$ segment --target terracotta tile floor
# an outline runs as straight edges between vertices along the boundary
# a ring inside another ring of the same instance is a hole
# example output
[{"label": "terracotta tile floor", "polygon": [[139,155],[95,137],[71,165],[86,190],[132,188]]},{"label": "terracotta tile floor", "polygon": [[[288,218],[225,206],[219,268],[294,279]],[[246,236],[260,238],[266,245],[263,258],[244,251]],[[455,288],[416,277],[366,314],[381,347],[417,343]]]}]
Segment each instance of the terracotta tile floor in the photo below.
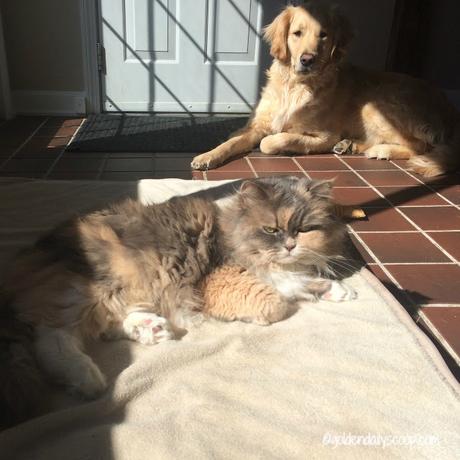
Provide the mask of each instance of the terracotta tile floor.
[{"label": "terracotta tile floor", "polygon": [[430,335],[457,376],[460,357],[460,173],[426,180],[406,170],[404,161],[388,161],[368,160],[360,156],[321,155],[308,157],[268,157],[256,152],[211,171],[192,173],[188,167],[193,153],[67,153],[63,151],[82,123],[83,119],[55,117],[19,117],[11,121],[0,123],[0,176],[16,176],[52,179],[134,180],[143,178],[174,177],[211,180],[260,177],[272,175],[292,175],[322,179],[335,179],[334,195],[338,202],[363,206],[368,219],[351,223],[349,229],[353,241],[372,272],[379,278],[407,309],[422,328]]}]

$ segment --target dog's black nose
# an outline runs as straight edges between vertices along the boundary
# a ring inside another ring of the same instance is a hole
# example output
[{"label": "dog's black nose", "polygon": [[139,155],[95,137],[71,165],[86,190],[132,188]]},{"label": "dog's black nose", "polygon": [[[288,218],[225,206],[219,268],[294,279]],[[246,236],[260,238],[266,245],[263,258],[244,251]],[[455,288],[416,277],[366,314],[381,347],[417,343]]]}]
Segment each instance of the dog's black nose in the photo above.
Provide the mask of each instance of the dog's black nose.
[{"label": "dog's black nose", "polygon": [[303,65],[301,66],[307,67],[311,66],[315,60],[315,56],[316,55],[304,53],[306,54],[302,54],[300,58],[300,63]]}]

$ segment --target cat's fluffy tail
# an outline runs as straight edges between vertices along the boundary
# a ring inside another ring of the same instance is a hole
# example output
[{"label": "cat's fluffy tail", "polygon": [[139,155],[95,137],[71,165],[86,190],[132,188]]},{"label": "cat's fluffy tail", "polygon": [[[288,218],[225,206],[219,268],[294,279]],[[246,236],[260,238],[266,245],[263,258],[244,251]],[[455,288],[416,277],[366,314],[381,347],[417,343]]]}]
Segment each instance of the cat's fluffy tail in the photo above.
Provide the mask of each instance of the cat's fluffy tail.
[{"label": "cat's fluffy tail", "polygon": [[33,348],[33,332],[29,327],[10,316],[3,306],[0,306],[0,430],[9,427],[26,420],[38,413],[44,402],[47,388],[41,373],[36,363]]}]

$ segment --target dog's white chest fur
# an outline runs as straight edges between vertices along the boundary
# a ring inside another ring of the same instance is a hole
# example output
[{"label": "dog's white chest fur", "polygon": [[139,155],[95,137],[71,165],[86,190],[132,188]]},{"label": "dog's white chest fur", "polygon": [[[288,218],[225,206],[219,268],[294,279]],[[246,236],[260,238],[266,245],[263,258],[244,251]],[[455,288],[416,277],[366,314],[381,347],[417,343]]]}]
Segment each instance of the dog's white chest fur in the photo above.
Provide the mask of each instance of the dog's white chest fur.
[{"label": "dog's white chest fur", "polygon": [[283,130],[288,124],[295,113],[303,108],[311,101],[313,96],[311,92],[306,89],[303,85],[298,85],[291,89],[287,84],[278,96],[279,106],[271,124],[272,133],[278,133],[283,132]]}]

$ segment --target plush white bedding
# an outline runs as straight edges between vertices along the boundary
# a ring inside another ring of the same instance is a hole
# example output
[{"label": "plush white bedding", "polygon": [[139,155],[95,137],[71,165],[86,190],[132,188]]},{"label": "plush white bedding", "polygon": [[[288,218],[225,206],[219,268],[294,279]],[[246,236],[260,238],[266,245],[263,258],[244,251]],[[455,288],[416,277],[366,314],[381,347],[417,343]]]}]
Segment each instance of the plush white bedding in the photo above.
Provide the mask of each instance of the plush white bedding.
[{"label": "plush white bedding", "polygon": [[[62,400],[53,412],[0,434],[0,459],[67,459],[227,459],[400,458],[455,459],[460,453],[460,419],[459,388],[430,341],[419,331],[405,311],[375,278],[365,270],[348,280],[359,293],[359,300],[337,304],[324,302],[306,305],[291,318],[268,327],[239,323],[207,322],[191,330],[183,339],[149,347],[125,341],[102,343],[93,350],[93,355],[112,383],[107,393],[97,401],[79,403]],[[160,201],[176,194],[188,194],[217,183],[174,180],[146,180],[139,183],[55,182],[4,179],[0,181],[0,269],[7,269],[7,260],[16,250],[33,241],[37,235],[72,213],[89,210],[125,195],[137,196],[145,202]]]}]

